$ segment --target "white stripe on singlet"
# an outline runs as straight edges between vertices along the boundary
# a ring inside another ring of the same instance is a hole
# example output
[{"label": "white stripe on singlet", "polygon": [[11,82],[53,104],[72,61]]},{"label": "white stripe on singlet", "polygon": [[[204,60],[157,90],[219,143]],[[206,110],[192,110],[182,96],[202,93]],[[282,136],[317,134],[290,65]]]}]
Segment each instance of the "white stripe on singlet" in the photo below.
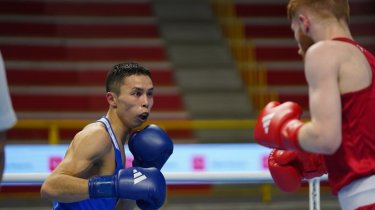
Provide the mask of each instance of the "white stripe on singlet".
[{"label": "white stripe on singlet", "polygon": [[115,148],[119,150],[119,147],[118,142],[111,125],[108,119],[109,118],[103,117],[102,118],[98,120],[98,121],[103,123],[106,127],[107,132],[108,132],[115,147]]}]

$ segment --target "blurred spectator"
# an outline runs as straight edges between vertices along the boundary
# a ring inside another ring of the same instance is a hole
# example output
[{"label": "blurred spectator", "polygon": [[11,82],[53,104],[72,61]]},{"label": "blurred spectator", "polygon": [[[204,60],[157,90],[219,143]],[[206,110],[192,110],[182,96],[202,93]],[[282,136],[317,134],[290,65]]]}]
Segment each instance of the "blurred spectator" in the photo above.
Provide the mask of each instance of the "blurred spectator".
[{"label": "blurred spectator", "polygon": [[17,120],[11,101],[8,88],[5,70],[5,65],[0,51],[0,182],[2,179],[5,162],[5,136],[6,130],[10,129],[16,122]]}]

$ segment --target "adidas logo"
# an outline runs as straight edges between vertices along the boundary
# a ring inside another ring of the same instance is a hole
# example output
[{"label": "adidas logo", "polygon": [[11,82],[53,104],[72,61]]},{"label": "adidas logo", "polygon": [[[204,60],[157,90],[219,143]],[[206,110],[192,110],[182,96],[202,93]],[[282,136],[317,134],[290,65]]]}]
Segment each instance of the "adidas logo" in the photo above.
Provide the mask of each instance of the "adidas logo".
[{"label": "adidas logo", "polygon": [[271,113],[267,115],[265,115],[262,119],[262,123],[265,134],[268,134],[269,128],[270,123],[272,118],[273,118],[274,114],[275,113]]},{"label": "adidas logo", "polygon": [[138,170],[133,169],[134,183],[134,185],[146,179],[148,178],[140,172],[136,171]]}]

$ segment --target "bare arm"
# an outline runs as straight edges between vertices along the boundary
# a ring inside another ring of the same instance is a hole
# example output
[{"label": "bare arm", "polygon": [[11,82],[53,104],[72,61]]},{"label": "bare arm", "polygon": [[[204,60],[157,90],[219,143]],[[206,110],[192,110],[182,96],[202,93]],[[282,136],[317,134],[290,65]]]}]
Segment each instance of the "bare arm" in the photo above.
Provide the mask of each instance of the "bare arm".
[{"label": "bare arm", "polygon": [[91,126],[85,129],[76,135],[71,144],[64,159],[52,173],[47,178],[43,184],[41,190],[41,197],[62,202],[71,202],[80,201],[89,198],[88,187],[88,181],[87,177],[88,173],[96,161],[102,157],[105,153],[111,150],[111,145],[110,141],[105,141],[99,138],[107,138],[96,126]]},{"label": "bare arm", "polygon": [[333,154],[339,147],[341,143],[341,102],[339,86],[338,82],[339,60],[336,56],[331,56],[338,52],[330,43],[322,42],[316,44],[309,49],[306,55],[305,64],[305,71],[309,89],[309,104],[311,119],[311,121],[304,124],[299,133],[299,143],[303,149],[312,152],[324,154]]},{"label": "bare arm", "polygon": [[[64,160],[55,171],[52,172],[45,181],[42,186],[41,191],[42,198],[47,198],[52,200],[56,200],[62,202],[73,202],[83,200],[89,198],[88,189],[88,180],[78,177],[79,171],[77,175],[74,168],[70,166],[75,164],[74,158],[70,159],[64,159]],[[84,165],[90,166],[83,161],[78,161],[80,162],[76,162],[77,167],[84,167]],[[67,170],[64,168],[69,168]],[[74,169],[71,171],[69,170]]]}]

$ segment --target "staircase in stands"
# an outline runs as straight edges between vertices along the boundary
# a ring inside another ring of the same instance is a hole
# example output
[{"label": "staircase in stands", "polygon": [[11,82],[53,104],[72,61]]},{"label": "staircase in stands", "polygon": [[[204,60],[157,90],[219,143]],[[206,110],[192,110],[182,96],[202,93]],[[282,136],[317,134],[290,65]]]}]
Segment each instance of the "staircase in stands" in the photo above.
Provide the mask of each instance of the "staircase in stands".
[{"label": "staircase in stands", "polygon": [[[152,72],[155,89],[155,102],[151,119],[189,119],[189,115],[184,106],[181,96],[181,91],[175,83],[173,67],[167,57],[165,44],[160,35],[156,17],[153,13],[151,1],[146,0],[106,1],[17,1],[5,0],[0,2],[0,48],[5,61],[7,76],[13,104],[19,119],[70,119],[95,120],[105,114],[108,107],[105,97],[105,90],[104,86],[106,73],[116,63],[132,61],[139,62],[149,68]],[[48,129],[13,129],[8,132],[9,142],[23,142],[28,143],[35,142],[46,143]],[[191,130],[178,130],[168,131],[174,140],[192,140],[193,136]],[[70,141],[80,128],[61,130],[60,135],[62,142]]]},{"label": "staircase in stands", "polygon": [[[253,78],[253,80],[265,79],[262,85],[270,93],[277,94],[274,98],[282,102],[289,101],[294,101],[300,103],[307,111],[308,105],[307,86],[303,70],[303,64],[301,59],[297,53],[298,49],[291,30],[289,21],[286,14],[286,1],[270,0],[235,0],[231,1],[212,1],[226,4],[231,3],[232,11],[223,12],[226,15],[220,16],[224,31],[230,40],[235,41],[242,38],[242,47],[248,43],[250,52],[245,59],[237,59],[237,66],[245,68],[244,72],[248,71],[256,75],[260,74],[259,71],[263,71],[264,76]],[[355,40],[374,53],[375,53],[375,1],[371,0],[349,0],[351,11],[350,27]],[[249,84],[249,91],[259,88],[259,80],[255,85]],[[261,104],[255,107],[261,107],[265,104]],[[264,97],[267,100],[273,97]],[[245,82],[249,78],[244,78]],[[263,100],[262,103],[267,102]]]}]

